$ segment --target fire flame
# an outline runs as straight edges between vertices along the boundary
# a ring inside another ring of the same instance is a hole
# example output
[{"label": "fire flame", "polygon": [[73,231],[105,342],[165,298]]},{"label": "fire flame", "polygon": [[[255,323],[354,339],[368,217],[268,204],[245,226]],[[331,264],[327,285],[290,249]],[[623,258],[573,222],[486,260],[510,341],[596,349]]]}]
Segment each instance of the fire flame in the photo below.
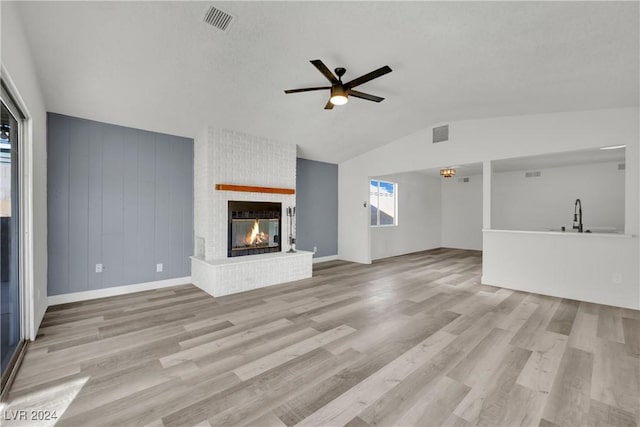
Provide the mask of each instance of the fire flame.
[{"label": "fire flame", "polygon": [[268,242],[269,237],[266,233],[259,231],[259,221],[260,220],[256,219],[251,229],[245,237],[244,241],[246,245],[255,245]]}]

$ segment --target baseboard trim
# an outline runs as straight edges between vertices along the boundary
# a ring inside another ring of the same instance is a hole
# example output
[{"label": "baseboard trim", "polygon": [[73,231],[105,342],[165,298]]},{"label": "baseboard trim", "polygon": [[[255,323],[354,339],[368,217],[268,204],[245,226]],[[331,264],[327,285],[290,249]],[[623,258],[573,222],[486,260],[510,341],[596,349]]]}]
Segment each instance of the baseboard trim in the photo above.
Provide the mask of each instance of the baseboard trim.
[{"label": "baseboard trim", "polygon": [[49,296],[48,301],[49,306],[100,298],[120,295],[169,287],[192,283],[190,275],[185,277],[135,284],[108,288],[96,290],[72,293],[59,295]]},{"label": "baseboard trim", "polygon": [[333,255],[329,256],[320,257],[316,258],[312,258],[312,263],[318,263],[330,261],[337,260],[339,259],[338,255]]}]

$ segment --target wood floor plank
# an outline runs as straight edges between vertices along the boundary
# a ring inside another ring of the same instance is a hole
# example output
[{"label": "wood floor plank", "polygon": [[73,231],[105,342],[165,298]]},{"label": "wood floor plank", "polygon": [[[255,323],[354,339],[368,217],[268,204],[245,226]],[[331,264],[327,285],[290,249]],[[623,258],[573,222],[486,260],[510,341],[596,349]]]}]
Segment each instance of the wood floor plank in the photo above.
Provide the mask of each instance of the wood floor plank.
[{"label": "wood floor plank", "polygon": [[103,405],[105,401],[114,401],[119,400],[143,391],[148,388],[158,386],[172,380],[173,376],[171,372],[161,372],[156,361],[156,365],[144,367],[135,371],[128,371],[125,377],[118,377],[108,385],[103,384],[98,388],[93,385],[94,393],[89,393],[89,386],[82,395],[75,399],[68,409],[65,414],[68,418],[99,407]]},{"label": "wood floor plank", "polygon": [[[434,398],[438,401],[443,400],[448,402],[456,401],[455,405],[460,402],[455,396],[459,390],[462,394],[460,400],[469,389],[467,386],[455,387],[454,380],[444,379],[444,371],[432,363],[425,363],[413,373],[403,380],[360,413],[358,417],[371,425],[389,425],[397,423],[410,425],[420,419],[422,413],[429,412],[424,406],[430,403],[430,399]],[[444,391],[453,394],[448,398],[440,393]],[[454,406],[444,419],[448,416],[455,407]],[[433,390],[438,389],[437,395]],[[412,415],[407,416],[408,410]]]},{"label": "wood floor plank", "polygon": [[622,318],[625,343],[625,347],[629,356],[637,358],[640,358],[640,320],[631,318],[624,317]]},{"label": "wood floor plank", "polygon": [[496,367],[487,376],[478,376],[477,382],[465,396],[455,409],[454,413],[474,425],[492,426],[500,425],[505,415],[506,409],[505,401],[509,398],[511,390],[531,354],[532,351],[508,345],[506,353],[496,358]]},{"label": "wood floor plank", "polygon": [[515,308],[502,319],[498,326],[502,329],[508,330],[516,332],[525,324],[538,308],[539,304],[524,298],[516,308]]},{"label": "wood floor plank", "polygon": [[355,386],[299,423],[300,426],[311,425],[340,425],[345,424],[381,396],[425,363],[454,339],[454,335],[443,332],[437,332]]},{"label": "wood floor plank", "polygon": [[594,399],[628,412],[640,414],[640,374],[640,364],[637,358],[628,356],[624,345],[604,340],[598,340],[593,360],[593,370],[590,396]]},{"label": "wood floor plank", "polygon": [[199,396],[196,401],[163,417],[163,422],[167,427],[198,423],[220,414],[224,414],[228,410],[243,404],[247,400],[252,401],[252,396],[267,394],[271,388],[268,384],[274,380],[277,385],[288,384],[294,384],[298,376],[302,375],[317,374],[325,368],[325,364],[332,359],[331,354],[319,348],[298,358],[284,364],[277,370],[268,371],[247,381],[243,381],[232,387],[212,395]]},{"label": "wood floor plank", "polygon": [[587,425],[591,427],[602,426],[621,426],[636,427],[638,424],[638,418],[632,413],[623,410],[592,399],[590,405]]},{"label": "wood floor plank", "polygon": [[540,424],[542,413],[548,394],[547,392],[543,392],[535,391],[516,383],[509,392],[502,405],[501,418],[500,425],[509,426],[536,426]]},{"label": "wood floor plank", "polygon": [[308,338],[304,340],[246,364],[238,368],[233,371],[241,380],[245,381],[266,371],[303,355],[313,350],[356,331],[347,325],[343,325],[336,328]]},{"label": "wood floor plank", "polygon": [[97,408],[82,412],[69,417],[64,417],[60,419],[56,425],[61,427],[70,426],[103,425],[107,424],[105,419],[101,418],[101,414],[112,414],[109,424],[112,424],[118,420],[126,419],[131,424],[136,424],[129,415],[132,412],[136,412],[140,410],[142,406],[148,405],[152,402],[162,405],[167,399],[171,399],[175,394],[184,392],[184,386],[180,384],[179,380],[175,379],[167,381],[147,387],[142,390],[127,396],[110,402]]},{"label": "wood floor plank", "polygon": [[267,393],[262,393],[252,398],[246,399],[241,403],[208,419],[211,424],[217,426],[227,425],[232,426],[237,425],[247,420],[261,417],[265,412],[270,411],[284,402],[292,394],[313,390],[318,383],[340,371],[346,366],[361,357],[360,353],[352,350],[348,350],[342,354],[332,357],[312,368],[306,367],[298,375],[280,383],[275,387],[270,387]]},{"label": "wood floor plank", "polygon": [[280,319],[279,320],[246,330],[237,333],[217,340],[212,340],[204,342],[200,341],[200,337],[196,338],[198,344],[193,346],[193,339],[180,342],[180,346],[185,349],[161,359],[161,363],[166,367],[179,363],[185,360],[191,360],[233,346],[261,335],[265,334],[292,324],[288,319]]},{"label": "wood floor plank", "polygon": [[287,427],[276,415],[270,412],[265,415],[263,415],[256,419],[250,421],[243,426],[247,427]]},{"label": "wood floor plank", "polygon": [[512,336],[510,332],[495,327],[478,345],[473,348],[465,358],[452,369],[448,371],[447,376],[469,386],[473,387],[477,383],[485,379],[487,375],[493,369],[499,368],[499,364],[496,363],[496,358],[498,359],[510,349],[507,346]]},{"label": "wood floor plank", "polygon": [[597,340],[596,336],[597,332],[598,318],[597,314],[594,314],[578,311],[571,331],[569,337],[568,346],[579,349],[590,353],[594,353]]},{"label": "wood floor plank", "polygon": [[561,426],[583,426],[587,421],[590,408],[590,399],[593,364],[593,354],[575,348],[569,347],[564,354],[545,407],[543,414],[543,419]]},{"label": "wood floor plank", "polygon": [[598,309],[598,320],[597,337],[603,339],[614,342],[624,343],[624,332],[622,318],[620,310],[610,306],[600,306]]},{"label": "wood floor plank", "polygon": [[563,354],[565,350],[568,340],[566,336],[551,332],[542,331],[536,333],[536,338],[530,349],[533,352],[530,357],[518,378],[517,383],[534,391],[548,393],[550,392]]},{"label": "wood floor plank", "polygon": [[[448,419],[453,411],[471,388],[446,376],[441,376],[439,381],[431,387],[424,389],[417,397],[415,403],[406,410],[399,413],[395,422],[398,425],[441,425]],[[380,422],[376,425],[389,425],[390,417],[380,417]]]},{"label": "wood floor plank", "polygon": [[556,298],[539,295],[530,295],[527,299],[538,304],[537,308],[518,330],[511,342],[514,345],[523,348],[530,348],[532,344],[531,342],[535,336],[534,332],[538,330],[543,330],[547,328],[557,308],[561,302]]},{"label": "wood floor plank", "polygon": [[481,285],[482,253],[475,251],[442,248],[390,258],[363,265],[340,261],[315,264],[313,278],[216,298],[187,285],[49,307],[35,341],[30,344],[3,410],[46,409],[59,413],[59,426],[144,425],[151,427],[248,425],[252,426],[335,425],[364,426],[573,426],[623,426],[640,424],[640,312]]},{"label": "wood floor plank", "polygon": [[577,311],[579,305],[579,301],[563,299],[555,312],[547,328],[548,331],[566,335],[570,334]]},{"label": "wood floor plank", "polygon": [[193,361],[198,369],[187,373],[181,378],[188,382],[200,382],[226,372],[230,372],[237,368],[247,364],[304,340],[313,336],[318,335],[318,331],[311,328],[292,329],[284,335],[279,337],[251,342],[250,345],[231,348],[227,351],[216,353],[210,357],[200,358]]},{"label": "wood floor plank", "polygon": [[461,418],[454,414],[452,414],[442,423],[442,427],[469,427],[471,424],[462,418]]}]

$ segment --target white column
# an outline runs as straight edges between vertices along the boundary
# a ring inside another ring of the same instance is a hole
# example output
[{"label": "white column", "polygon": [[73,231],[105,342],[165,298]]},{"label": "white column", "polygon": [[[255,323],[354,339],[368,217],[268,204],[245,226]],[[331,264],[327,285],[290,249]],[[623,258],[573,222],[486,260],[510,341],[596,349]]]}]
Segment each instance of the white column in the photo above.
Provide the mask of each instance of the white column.
[{"label": "white column", "polygon": [[483,163],[483,229],[491,229],[491,204],[492,182],[492,164],[491,160],[484,160]]}]

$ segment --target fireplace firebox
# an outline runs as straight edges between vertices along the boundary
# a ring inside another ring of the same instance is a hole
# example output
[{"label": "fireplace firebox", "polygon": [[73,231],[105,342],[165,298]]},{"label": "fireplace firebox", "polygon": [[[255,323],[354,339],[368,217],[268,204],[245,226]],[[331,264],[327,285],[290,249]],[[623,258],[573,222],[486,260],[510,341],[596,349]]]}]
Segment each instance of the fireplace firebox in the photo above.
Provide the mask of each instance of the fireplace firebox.
[{"label": "fireplace firebox", "polygon": [[281,203],[263,202],[229,201],[228,206],[229,227],[228,232],[228,257],[232,257],[277,252],[281,252]]}]

